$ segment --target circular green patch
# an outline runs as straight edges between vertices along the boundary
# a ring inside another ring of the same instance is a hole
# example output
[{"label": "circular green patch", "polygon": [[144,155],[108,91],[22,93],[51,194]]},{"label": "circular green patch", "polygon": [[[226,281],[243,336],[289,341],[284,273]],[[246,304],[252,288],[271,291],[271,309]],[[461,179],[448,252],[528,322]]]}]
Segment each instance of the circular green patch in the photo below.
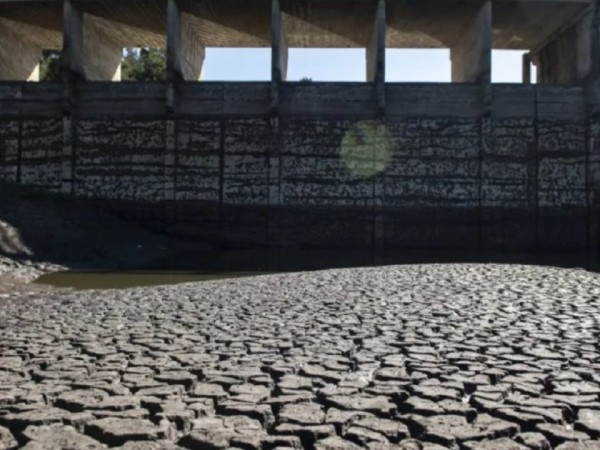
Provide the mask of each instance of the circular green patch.
[{"label": "circular green patch", "polygon": [[347,168],[353,173],[362,178],[369,178],[383,171],[389,163],[391,158],[391,135],[384,124],[373,121],[362,121],[354,124],[345,135],[342,141],[341,154],[342,159]]}]

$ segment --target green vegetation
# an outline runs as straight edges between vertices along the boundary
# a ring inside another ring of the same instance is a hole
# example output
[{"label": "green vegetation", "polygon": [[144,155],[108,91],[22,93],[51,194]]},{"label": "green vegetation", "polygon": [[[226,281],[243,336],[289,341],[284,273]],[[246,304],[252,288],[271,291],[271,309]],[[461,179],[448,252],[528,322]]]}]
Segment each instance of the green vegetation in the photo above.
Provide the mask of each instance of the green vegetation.
[{"label": "green vegetation", "polygon": [[129,49],[125,50],[122,66],[122,81],[164,81],[166,78],[166,54],[164,49],[146,48],[140,49]]},{"label": "green vegetation", "polygon": [[62,56],[60,51],[52,50],[44,51],[40,66],[40,81],[60,81],[61,77],[62,67]]},{"label": "green vegetation", "polygon": [[[164,49],[144,48],[140,49],[125,49],[122,65],[122,81],[162,81],[166,79],[166,55]],[[60,81],[62,68],[62,56],[59,50],[44,51],[40,66],[40,81]]]}]

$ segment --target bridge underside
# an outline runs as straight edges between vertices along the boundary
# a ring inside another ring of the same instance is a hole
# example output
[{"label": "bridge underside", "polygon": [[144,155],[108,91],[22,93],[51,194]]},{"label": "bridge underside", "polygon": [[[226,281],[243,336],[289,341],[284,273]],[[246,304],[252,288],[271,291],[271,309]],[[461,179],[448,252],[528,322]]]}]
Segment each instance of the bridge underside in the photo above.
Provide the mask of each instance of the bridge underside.
[{"label": "bridge underside", "polygon": [[[170,68],[185,79],[198,80],[206,47],[280,47],[286,55],[289,48],[329,48],[366,47],[368,59],[377,59],[374,36],[379,35],[383,48],[450,48],[452,52],[454,81],[464,81],[464,66],[476,66],[486,71],[488,53],[492,48],[528,50],[530,60],[539,66],[540,82],[559,83],[578,82],[586,76],[589,64],[589,41],[593,0],[489,0],[455,1],[425,0],[417,2],[385,2],[381,13],[377,0],[322,1],[262,0],[245,1],[233,0],[132,0],[126,1],[106,0],[24,1],[15,0],[0,3],[0,32],[5,39],[0,43],[0,80],[36,80],[42,50],[61,50],[65,44],[70,65],[66,68],[89,80],[118,80],[120,55],[124,47],[145,47],[172,48],[172,59],[184,59],[183,68],[175,62]],[[286,60],[274,58],[273,64],[285,65]],[[286,68],[275,67],[285,78]]]}]

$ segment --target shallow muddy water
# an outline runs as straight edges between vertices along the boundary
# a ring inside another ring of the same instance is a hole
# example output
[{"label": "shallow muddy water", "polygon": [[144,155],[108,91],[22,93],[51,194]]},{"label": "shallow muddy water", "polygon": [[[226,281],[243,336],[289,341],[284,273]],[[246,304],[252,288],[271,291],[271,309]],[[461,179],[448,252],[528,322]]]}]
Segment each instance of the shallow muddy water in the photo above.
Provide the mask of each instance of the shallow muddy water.
[{"label": "shallow muddy water", "polygon": [[565,267],[583,267],[585,263],[585,255],[562,254],[542,255],[533,255],[509,253],[500,254],[486,254],[458,252],[438,252],[416,251],[389,252],[384,256],[376,256],[365,250],[315,249],[260,249],[250,249],[224,250],[175,255],[132,270],[99,271],[95,270],[74,270],[43,275],[34,282],[40,284],[78,289],[108,289],[208,281],[221,279],[277,273],[396,264],[419,263],[487,262],[554,265]]},{"label": "shallow muddy water", "polygon": [[198,282],[255,275],[261,273],[245,272],[234,272],[226,273],[182,271],[173,272],[149,271],[76,271],[58,272],[41,276],[34,283],[39,284],[50,285],[55,287],[72,288],[80,290],[89,289],[118,289],[135,287],[174,284],[190,282]]},{"label": "shallow muddy water", "polygon": [[206,281],[274,273],[366,266],[373,265],[372,255],[368,252],[360,251],[333,250],[267,249],[245,249],[235,250],[212,251],[201,254],[182,254],[154,262],[145,267],[134,270],[104,271],[90,270],[74,270],[43,275],[34,282],[39,284],[80,289],[107,289]]}]

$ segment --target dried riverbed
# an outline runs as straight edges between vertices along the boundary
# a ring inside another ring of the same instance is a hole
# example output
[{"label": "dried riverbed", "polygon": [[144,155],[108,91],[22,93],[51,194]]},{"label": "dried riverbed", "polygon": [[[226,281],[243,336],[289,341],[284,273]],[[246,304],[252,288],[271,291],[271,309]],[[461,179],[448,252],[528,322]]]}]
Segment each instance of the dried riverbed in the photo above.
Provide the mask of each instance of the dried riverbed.
[{"label": "dried riverbed", "polygon": [[32,290],[26,295],[16,291],[0,300],[0,449],[21,445],[28,449],[121,447],[129,449],[210,448],[272,449],[276,448],[337,449],[600,449],[600,276],[583,271],[525,266],[440,264],[340,270],[268,276],[160,287],[101,291]]}]

